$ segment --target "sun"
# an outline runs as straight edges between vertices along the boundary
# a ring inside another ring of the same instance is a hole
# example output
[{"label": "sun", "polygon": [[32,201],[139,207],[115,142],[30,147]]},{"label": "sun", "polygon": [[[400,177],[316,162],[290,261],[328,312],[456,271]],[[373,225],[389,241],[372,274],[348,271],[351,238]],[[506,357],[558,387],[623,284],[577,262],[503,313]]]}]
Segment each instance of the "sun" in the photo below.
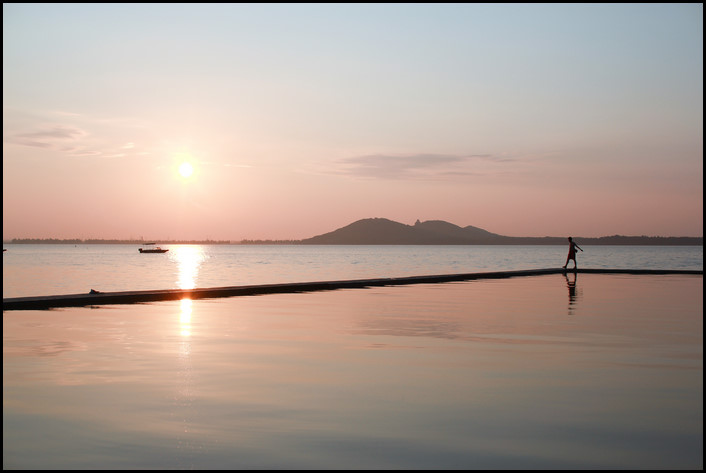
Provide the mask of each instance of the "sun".
[{"label": "sun", "polygon": [[193,167],[190,163],[186,162],[183,162],[179,167],[179,172],[181,176],[185,178],[189,178],[193,173],[194,171]]}]

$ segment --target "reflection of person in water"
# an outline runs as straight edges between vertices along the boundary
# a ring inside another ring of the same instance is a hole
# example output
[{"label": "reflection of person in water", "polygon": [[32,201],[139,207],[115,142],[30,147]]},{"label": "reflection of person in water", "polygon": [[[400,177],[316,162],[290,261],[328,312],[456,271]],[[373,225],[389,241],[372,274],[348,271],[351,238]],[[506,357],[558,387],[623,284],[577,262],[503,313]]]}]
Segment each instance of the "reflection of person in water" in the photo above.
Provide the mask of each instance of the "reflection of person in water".
[{"label": "reflection of person in water", "polygon": [[572,237],[568,237],[569,245],[569,250],[567,258],[566,263],[562,268],[566,269],[569,263],[572,259],[574,263],[574,268],[572,269],[577,269],[576,254],[576,249],[583,251],[574,241],[573,243]]},{"label": "reflection of person in water", "polygon": [[574,275],[573,280],[572,282],[566,274],[565,276],[566,280],[569,291],[569,297],[570,303],[571,303],[575,302],[576,296],[576,281],[577,277],[575,272]]},{"label": "reflection of person in water", "polygon": [[569,279],[569,276],[565,273],[564,275],[566,279],[569,292],[569,314],[573,314],[573,309],[576,303],[577,297],[577,291],[576,287],[577,277],[577,273],[573,272],[573,281]]}]

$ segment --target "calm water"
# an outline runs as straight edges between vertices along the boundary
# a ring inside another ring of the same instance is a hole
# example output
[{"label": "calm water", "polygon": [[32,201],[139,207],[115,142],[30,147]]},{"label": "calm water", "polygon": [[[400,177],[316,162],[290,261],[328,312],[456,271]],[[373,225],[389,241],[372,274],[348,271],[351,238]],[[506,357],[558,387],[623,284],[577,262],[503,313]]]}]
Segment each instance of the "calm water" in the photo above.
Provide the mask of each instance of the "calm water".
[{"label": "calm water", "polygon": [[[3,297],[85,293],[93,289],[105,292],[114,291],[230,286],[241,285],[409,276],[549,268],[560,267],[565,263],[568,246],[314,246],[171,245],[167,254],[139,254],[135,245],[8,245],[3,255]],[[578,266],[588,268],[655,269],[703,269],[703,247],[581,246],[585,251],[578,254]]]},{"label": "calm water", "polygon": [[[573,274],[320,292],[39,311],[3,311],[3,468],[21,469],[703,469],[703,276],[685,276]],[[398,247],[172,246],[169,254],[140,255],[134,246],[5,245],[3,297],[110,290],[178,288],[559,267],[565,262],[565,247]],[[703,269],[702,247],[584,247],[578,266],[590,268]]]},{"label": "calm water", "polygon": [[541,469],[703,469],[703,278],[699,276],[649,276],[570,274],[453,283],[230,298],[45,311],[12,311],[3,313],[3,467],[42,469]]}]

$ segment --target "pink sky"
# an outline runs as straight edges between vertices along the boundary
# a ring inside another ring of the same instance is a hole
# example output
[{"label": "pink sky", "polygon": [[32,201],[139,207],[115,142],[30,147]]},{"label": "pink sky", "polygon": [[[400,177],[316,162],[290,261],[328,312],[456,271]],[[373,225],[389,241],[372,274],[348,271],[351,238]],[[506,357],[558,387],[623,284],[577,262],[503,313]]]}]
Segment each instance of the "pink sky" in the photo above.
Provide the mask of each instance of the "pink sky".
[{"label": "pink sky", "polygon": [[[501,5],[283,5],[268,8],[255,5],[111,5],[3,5],[3,10],[3,238],[301,239],[332,231],[362,218],[382,217],[410,225],[419,220],[442,220],[510,236],[703,235],[703,5],[540,5],[505,8]],[[194,165],[194,175],[184,179],[177,170],[184,160]]]}]

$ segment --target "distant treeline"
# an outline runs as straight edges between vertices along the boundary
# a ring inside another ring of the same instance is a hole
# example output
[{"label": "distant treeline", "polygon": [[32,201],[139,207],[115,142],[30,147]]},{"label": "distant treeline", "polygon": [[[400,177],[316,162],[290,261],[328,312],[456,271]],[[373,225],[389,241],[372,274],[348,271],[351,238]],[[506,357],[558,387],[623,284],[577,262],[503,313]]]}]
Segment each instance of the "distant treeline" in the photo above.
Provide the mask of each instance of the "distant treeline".
[{"label": "distant treeline", "polygon": [[604,245],[627,245],[636,246],[643,245],[666,246],[703,246],[703,237],[687,237],[633,236],[614,235],[596,238],[588,238],[584,240],[589,244]]},{"label": "distant treeline", "polygon": [[7,242],[14,244],[129,244],[144,245],[147,241],[154,242],[158,242],[161,244],[231,244],[231,240],[143,240],[132,240],[110,239],[56,239],[52,238],[48,239],[22,238],[24,239],[13,239]]},{"label": "distant treeline", "polygon": [[[381,240],[375,240],[371,241],[367,238],[332,238],[321,241],[317,238],[302,240],[271,240],[245,239],[240,241],[222,240],[149,240],[160,244],[191,244],[214,245],[218,244],[247,245],[308,245],[315,244],[328,245],[347,244],[352,245],[383,244],[406,245],[410,244],[465,245],[565,245],[567,240],[563,237],[512,237],[493,235],[491,237],[467,241],[436,239],[432,241],[416,240],[411,242],[403,239]],[[679,246],[703,246],[703,237],[686,237],[632,236],[613,235],[596,238],[585,238],[577,237],[573,238],[582,245]],[[16,238],[3,243],[22,244],[124,244],[144,245],[148,240],[96,239],[54,239]],[[379,235],[374,232],[366,233],[366,237],[375,238]]]},{"label": "distant treeline", "polygon": [[233,242],[234,244],[253,245],[295,245],[302,244],[302,240],[258,240],[247,239],[237,242]]},{"label": "distant treeline", "polygon": [[[613,235],[615,236],[593,237],[584,237],[576,236],[572,238],[581,245],[613,246],[703,246],[703,237],[672,237],[650,236],[633,236]],[[481,245],[485,244],[496,245],[565,245],[567,241],[565,237],[516,237],[498,236],[498,237],[475,243],[468,243]]]}]

